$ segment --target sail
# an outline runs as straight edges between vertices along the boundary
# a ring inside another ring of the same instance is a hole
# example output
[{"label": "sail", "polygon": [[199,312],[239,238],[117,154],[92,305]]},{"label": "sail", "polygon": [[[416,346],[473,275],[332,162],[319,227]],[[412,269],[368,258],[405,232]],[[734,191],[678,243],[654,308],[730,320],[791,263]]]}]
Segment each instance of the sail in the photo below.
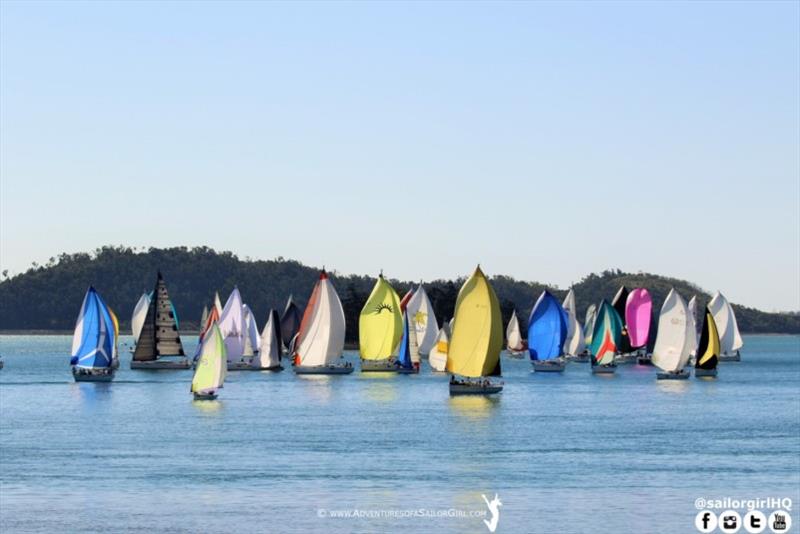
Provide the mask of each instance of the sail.
[{"label": "sail", "polygon": [[110,306],[107,306],[108,311],[110,316],[112,320],[114,336],[114,344],[112,354],[112,359],[118,358],[119,327],[119,322],[117,317],[113,310]]},{"label": "sail", "polygon": [[226,350],[222,335],[218,325],[214,323],[203,341],[191,385],[191,391],[195,393],[205,393],[217,390],[222,387],[227,373],[227,361]]},{"label": "sail", "polygon": [[238,288],[234,287],[223,309],[218,326],[225,343],[228,362],[239,362],[244,354],[244,341],[245,333],[244,328],[243,305],[241,296]]},{"label": "sail", "polygon": [[613,307],[604,299],[599,306],[593,327],[592,337],[592,341],[589,347],[593,356],[592,365],[605,365],[612,364],[614,360],[614,356],[618,350],[621,337],[622,325],[621,319]]},{"label": "sail", "polygon": [[687,330],[686,349],[690,357],[696,353],[698,342],[697,317],[696,310],[696,298],[694,295],[687,306]]},{"label": "sail", "polygon": [[204,305],[202,312],[200,321],[198,325],[199,329],[201,332],[205,330],[205,326],[208,320],[209,313],[208,306]]},{"label": "sail", "polygon": [[214,305],[211,310],[206,319],[205,323],[201,326],[201,330],[199,335],[198,344],[194,356],[194,361],[198,360],[202,347],[202,343],[207,332],[209,332],[212,326],[219,321],[219,316],[217,312],[217,309]]},{"label": "sail", "polygon": [[445,322],[444,326],[439,330],[436,341],[429,354],[429,363],[434,370],[441,372],[446,369],[447,359],[449,341],[448,326]]},{"label": "sail", "polygon": [[133,360],[138,361],[151,361],[163,356],[185,356],[180,338],[174,310],[167,291],[166,285],[160,272],[158,272],[156,283],[147,313],[134,353]]},{"label": "sail", "polygon": [[506,331],[507,346],[508,350],[518,352],[524,350],[523,340],[521,334],[519,322],[515,310],[514,310],[508,324]]},{"label": "sail", "polygon": [[694,337],[689,331],[689,322],[687,321],[688,309],[683,299],[673,288],[669,293],[661,309],[658,324],[658,336],[656,340],[652,356],[652,363],[665,371],[672,372],[682,370],[686,365],[690,356],[689,347],[687,343],[687,337]]},{"label": "sail", "polygon": [[453,329],[449,346],[446,370],[451,373],[469,377],[500,376],[500,353],[503,343],[502,319],[499,302],[493,289],[479,266],[470,278],[464,283],[457,297]]},{"label": "sail", "polygon": [[215,292],[214,299],[214,307],[217,311],[217,315],[220,316],[222,315],[223,309],[220,298],[218,292]]},{"label": "sail", "polygon": [[280,337],[280,320],[277,311],[273,309],[269,312],[268,317],[260,338],[260,349],[257,357],[253,359],[252,365],[256,367],[267,368],[280,366],[282,347],[282,343]]},{"label": "sail", "polygon": [[411,299],[416,291],[413,288],[406,292],[406,293],[402,298],[400,301],[400,308],[401,312],[404,312],[408,303]]},{"label": "sail", "polygon": [[424,288],[421,284],[414,292],[406,307],[406,312],[409,314],[410,326],[416,335],[416,343],[418,347],[418,353],[422,355],[428,355],[436,340],[438,332],[438,325],[433,307]]},{"label": "sail", "polygon": [[312,292],[312,293],[303,315],[295,345],[295,364],[305,366],[321,366],[333,363],[341,357],[343,351],[346,327],[344,312],[338,295],[324,268]]},{"label": "sail", "polygon": [[652,298],[648,290],[643,288],[636,288],[630,292],[627,298],[625,309],[626,322],[630,344],[633,349],[638,349],[646,346],[649,338],[652,309]]},{"label": "sail", "polygon": [[[403,315],[403,332],[398,353],[397,360],[400,367],[406,369],[413,369],[414,357],[412,352],[416,352],[416,347],[415,343],[416,339],[414,332],[410,330],[409,323],[408,314],[406,311]],[[417,362],[419,357],[417,352]]]},{"label": "sail", "polygon": [[648,334],[648,341],[646,347],[646,354],[652,354],[655,344],[657,338],[658,330],[658,320],[657,313],[654,307],[651,307],[650,322],[650,326]]},{"label": "sail", "polygon": [[77,319],[73,337],[71,365],[83,368],[107,368],[112,366],[116,342],[114,323],[108,308],[100,296],[93,287],[89,287],[85,296]]},{"label": "sail", "polygon": [[398,346],[402,335],[403,323],[398,295],[381,273],[368,299],[360,313],[359,324],[359,342],[361,358],[368,360],[377,360],[386,359],[393,355]]},{"label": "sail", "polygon": [[693,322],[696,327],[698,323],[697,306],[697,296],[694,294],[688,302],[687,307],[689,314]]},{"label": "sail", "polygon": [[531,312],[528,329],[528,348],[531,360],[549,360],[563,356],[563,347],[567,332],[567,315],[558,301],[549,291],[545,290],[540,295]]},{"label": "sail", "polygon": [[281,338],[284,344],[288,347],[298,332],[301,321],[301,315],[298,308],[295,304],[291,295],[290,295],[283,313],[281,317]]},{"label": "sail", "polygon": [[570,355],[577,355],[582,353],[585,349],[584,333],[580,324],[577,318],[577,311],[574,292],[571,288],[563,302],[562,306],[567,315],[567,333],[563,348],[564,353]]},{"label": "sail", "polygon": [[733,309],[727,300],[720,292],[716,292],[708,305],[708,307],[712,314],[719,332],[720,342],[720,349],[723,354],[729,354],[740,349],[743,344]]},{"label": "sail", "polygon": [[597,313],[597,306],[594,304],[592,304],[587,308],[584,326],[584,341],[587,346],[592,343],[594,329]]},{"label": "sail", "polygon": [[244,345],[243,356],[252,356],[260,350],[260,340],[261,338],[257,327],[257,323],[253,313],[247,304],[243,304],[242,308],[243,312],[244,336],[243,335]]},{"label": "sail", "polygon": [[134,343],[136,343],[140,335],[147,313],[150,303],[150,299],[148,293],[144,292],[138,300],[133,312],[131,320],[131,326]]},{"label": "sail", "polygon": [[620,342],[618,346],[618,351],[623,354],[630,353],[632,349],[629,338],[626,322],[626,314],[625,310],[629,293],[628,289],[623,284],[617,292],[614,297],[611,304],[617,313],[622,322],[622,330]]},{"label": "sail", "polygon": [[708,307],[706,307],[698,345],[695,368],[711,370],[717,367],[720,351],[720,341],[718,331],[713,316]]}]

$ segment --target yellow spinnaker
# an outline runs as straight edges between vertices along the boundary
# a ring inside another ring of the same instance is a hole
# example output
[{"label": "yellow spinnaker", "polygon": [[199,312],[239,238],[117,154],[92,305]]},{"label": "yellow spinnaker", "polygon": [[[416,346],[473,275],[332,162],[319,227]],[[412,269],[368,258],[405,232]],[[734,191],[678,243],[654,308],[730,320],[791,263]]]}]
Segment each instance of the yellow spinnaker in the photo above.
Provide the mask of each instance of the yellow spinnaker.
[{"label": "yellow spinnaker", "polygon": [[715,321],[712,314],[707,309],[706,311],[705,324],[707,328],[708,343],[703,354],[697,354],[697,365],[702,365],[709,361],[713,357],[719,357],[721,346],[718,332]]},{"label": "yellow spinnaker", "polygon": [[452,335],[450,339],[446,370],[451,373],[469,377],[491,376],[498,364],[503,342],[502,320],[499,302],[494,291],[479,266],[462,287],[458,295],[455,308],[455,318]]},{"label": "yellow spinnaker", "polygon": [[403,326],[398,295],[387,281],[380,275],[371,293],[360,314],[359,323],[359,330],[360,352],[362,358],[368,360],[378,360],[390,358],[398,346],[402,335]]}]

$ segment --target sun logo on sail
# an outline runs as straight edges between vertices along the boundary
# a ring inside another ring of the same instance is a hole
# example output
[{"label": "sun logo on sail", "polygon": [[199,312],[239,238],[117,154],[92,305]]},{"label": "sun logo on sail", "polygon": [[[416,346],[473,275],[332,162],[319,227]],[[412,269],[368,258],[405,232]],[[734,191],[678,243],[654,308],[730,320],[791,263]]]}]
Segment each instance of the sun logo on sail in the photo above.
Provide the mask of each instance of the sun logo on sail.
[{"label": "sun logo on sail", "polygon": [[426,324],[427,320],[427,314],[423,312],[419,311],[414,315],[413,319],[416,324],[420,326],[424,326]]},{"label": "sun logo on sail", "polygon": [[381,303],[376,307],[375,314],[380,314],[383,310],[387,310],[389,313],[393,313],[393,309],[391,305],[385,303]]}]

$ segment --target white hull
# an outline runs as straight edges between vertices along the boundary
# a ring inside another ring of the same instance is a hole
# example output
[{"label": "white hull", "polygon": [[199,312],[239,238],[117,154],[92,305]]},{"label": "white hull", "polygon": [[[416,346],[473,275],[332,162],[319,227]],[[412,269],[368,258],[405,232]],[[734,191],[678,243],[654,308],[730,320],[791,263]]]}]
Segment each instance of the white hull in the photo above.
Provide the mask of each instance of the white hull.
[{"label": "white hull", "polygon": [[515,359],[524,359],[528,352],[527,350],[519,350],[521,351],[507,349],[507,352],[508,356]]},{"label": "white hull", "polygon": [[619,354],[615,355],[615,359],[614,360],[615,364],[628,364],[637,362],[638,353],[627,353],[625,354]]},{"label": "white hull", "polygon": [[734,354],[723,354],[719,356],[719,361],[722,362],[737,362],[741,361],[740,353],[738,351]]}]

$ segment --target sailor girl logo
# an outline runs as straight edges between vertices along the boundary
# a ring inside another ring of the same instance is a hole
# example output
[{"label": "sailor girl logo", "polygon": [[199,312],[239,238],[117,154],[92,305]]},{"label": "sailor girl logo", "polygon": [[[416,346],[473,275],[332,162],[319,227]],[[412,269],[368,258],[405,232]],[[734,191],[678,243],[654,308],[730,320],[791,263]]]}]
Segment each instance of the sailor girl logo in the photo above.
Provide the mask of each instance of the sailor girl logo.
[{"label": "sailor girl logo", "polygon": [[387,310],[390,314],[393,313],[393,309],[391,305],[384,303],[380,303],[376,308],[375,312],[373,312],[377,315],[380,315],[383,310]]},{"label": "sailor girl logo", "polygon": [[500,513],[499,508],[503,505],[497,493],[490,502],[482,493],[482,497],[492,515],[489,520],[484,519],[483,521],[492,534],[496,531],[499,521],[499,515]]}]

